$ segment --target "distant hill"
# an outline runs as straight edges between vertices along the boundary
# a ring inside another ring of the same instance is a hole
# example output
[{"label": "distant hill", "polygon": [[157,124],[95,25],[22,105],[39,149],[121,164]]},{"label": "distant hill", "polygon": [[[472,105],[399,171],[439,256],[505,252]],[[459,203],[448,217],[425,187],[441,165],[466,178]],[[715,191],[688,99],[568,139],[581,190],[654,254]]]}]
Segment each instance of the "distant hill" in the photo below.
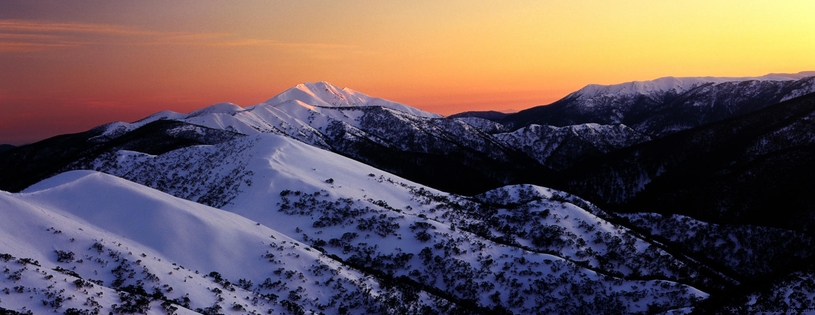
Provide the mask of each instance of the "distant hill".
[{"label": "distant hill", "polygon": [[638,81],[612,85],[589,85],[549,105],[535,107],[511,114],[499,121],[512,131],[532,124],[562,126],[588,123],[609,124],[624,124],[638,131],[653,137],[660,137],[676,132],[748,113],[796,97],[815,92],[815,71],[787,75],[775,74],[759,77],[736,78],[698,77],[677,78],[667,77],[649,81]]},{"label": "distant hill", "polygon": [[8,144],[0,144],[0,152],[2,152],[10,150],[16,147],[16,146]]},{"label": "distant hill", "polygon": [[485,119],[495,121],[499,121],[503,119],[509,115],[509,114],[496,111],[468,111],[464,112],[455,114],[448,116],[448,118],[458,118],[473,117]]}]

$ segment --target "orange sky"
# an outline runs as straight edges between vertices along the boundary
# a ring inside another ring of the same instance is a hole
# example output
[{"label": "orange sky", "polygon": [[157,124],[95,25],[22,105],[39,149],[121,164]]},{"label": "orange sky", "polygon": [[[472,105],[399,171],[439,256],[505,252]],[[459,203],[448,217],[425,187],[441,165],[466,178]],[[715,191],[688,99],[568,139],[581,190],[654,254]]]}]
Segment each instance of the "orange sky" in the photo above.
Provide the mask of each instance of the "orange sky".
[{"label": "orange sky", "polygon": [[697,0],[671,1],[596,0],[502,1],[273,1],[157,0],[125,1],[0,1],[0,143],[22,144],[62,133],[79,132],[110,121],[133,121],[165,108],[183,113],[225,100],[245,106],[259,103],[301,82],[324,81],[445,115],[468,110],[517,110],[552,102],[589,83],[609,84],[669,76],[753,76],[771,73],[815,70],[815,1]]}]

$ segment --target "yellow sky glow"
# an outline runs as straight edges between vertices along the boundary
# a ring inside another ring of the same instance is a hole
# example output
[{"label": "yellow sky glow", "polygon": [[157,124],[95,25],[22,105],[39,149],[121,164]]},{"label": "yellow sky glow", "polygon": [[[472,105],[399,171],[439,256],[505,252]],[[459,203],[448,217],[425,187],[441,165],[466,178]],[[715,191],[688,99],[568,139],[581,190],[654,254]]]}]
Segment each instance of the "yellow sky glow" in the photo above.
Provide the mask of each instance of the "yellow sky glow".
[{"label": "yellow sky glow", "polygon": [[[46,108],[70,108],[76,112],[95,111],[92,119],[77,118],[77,132],[111,120],[134,120],[163,109],[187,112],[224,100],[247,106],[261,102],[300,82],[323,81],[443,114],[472,110],[517,110],[550,103],[589,83],[609,84],[669,76],[747,76],[815,70],[815,1],[704,0],[666,1],[602,0],[502,1],[244,1],[228,4],[215,0],[179,1],[92,2],[68,0],[0,3],[0,69],[5,74],[0,81],[0,110],[8,112],[42,111]],[[0,117],[0,138],[11,138],[7,127],[16,123]]]}]

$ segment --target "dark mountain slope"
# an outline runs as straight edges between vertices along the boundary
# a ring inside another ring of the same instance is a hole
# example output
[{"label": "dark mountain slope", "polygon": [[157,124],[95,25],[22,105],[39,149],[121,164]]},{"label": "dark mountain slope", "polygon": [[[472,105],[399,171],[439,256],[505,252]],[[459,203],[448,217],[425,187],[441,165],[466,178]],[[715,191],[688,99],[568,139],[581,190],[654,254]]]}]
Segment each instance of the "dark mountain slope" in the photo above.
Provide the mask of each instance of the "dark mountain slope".
[{"label": "dark mountain slope", "polygon": [[120,150],[136,151],[155,155],[188,146],[203,144],[216,144],[240,135],[226,130],[213,129],[170,120],[158,120],[115,138],[110,137],[104,133],[104,125],[82,133],[62,135],[0,153],[0,190],[17,192],[32,184],[61,172],[69,164],[85,159],[93,159],[103,153]]},{"label": "dark mountain slope", "polygon": [[[812,250],[815,221],[815,180],[815,123],[815,94],[810,94],[764,108],[749,114],[673,134],[660,139],[630,147],[578,165],[563,173],[566,190],[593,201],[625,218],[623,224],[738,280],[740,284],[735,291],[714,294],[701,313],[715,313],[724,305],[738,304],[752,294],[781,291],[773,288],[775,281],[797,272],[807,272],[815,266],[815,254]],[[738,295],[738,301],[728,299]]]},{"label": "dark mountain slope", "polygon": [[586,123],[613,124],[624,124],[644,133],[659,137],[681,130],[688,129],[746,113],[815,91],[815,77],[807,77],[802,79],[778,81],[772,80],[754,80],[719,82],[714,78],[673,78],[669,77],[645,82],[631,82],[617,85],[605,86],[590,85],[550,105],[536,107],[512,114],[499,121],[516,129],[533,124],[562,126]]},{"label": "dark mountain slope", "polygon": [[499,121],[505,118],[511,114],[495,111],[468,111],[465,112],[454,114],[447,117],[448,118],[458,118],[473,117],[485,119],[495,121]]},{"label": "dark mountain slope", "polygon": [[563,127],[532,125],[507,133],[493,134],[494,138],[522,151],[542,164],[554,170],[560,171],[568,168],[581,161],[605,155],[613,151],[650,140],[650,138],[624,125],[611,125],[583,124]]},{"label": "dark mountain slope", "polygon": [[2,152],[10,150],[16,147],[16,146],[8,144],[0,144],[0,152]]},{"label": "dark mountain slope", "polygon": [[443,118],[427,118],[409,115],[377,107],[363,107],[356,109],[364,113],[358,119],[358,127],[339,121],[331,122],[323,133],[331,151],[438,189],[463,194],[475,194],[508,184],[524,183],[536,177],[529,174],[545,175],[552,172],[523,152],[496,139],[489,134],[463,121]]},{"label": "dark mountain slope", "polygon": [[678,133],[650,142],[628,148],[574,167],[565,174],[568,190],[624,212],[652,212],[686,214],[705,221],[762,225],[809,230],[815,225],[815,217],[810,210],[815,209],[815,196],[807,193],[815,188],[815,181],[810,180],[815,173],[815,125],[811,121],[815,113],[815,93],[771,106],[753,113]]}]

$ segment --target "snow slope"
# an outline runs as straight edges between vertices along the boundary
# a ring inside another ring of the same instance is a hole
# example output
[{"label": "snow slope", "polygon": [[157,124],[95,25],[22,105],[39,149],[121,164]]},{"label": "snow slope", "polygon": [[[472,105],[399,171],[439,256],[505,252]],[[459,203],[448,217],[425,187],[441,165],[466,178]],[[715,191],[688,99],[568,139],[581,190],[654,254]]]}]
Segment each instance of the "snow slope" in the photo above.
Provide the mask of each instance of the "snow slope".
[{"label": "snow slope", "polygon": [[[706,286],[711,284],[691,265],[630,232],[603,219],[602,211],[573,196],[534,186],[511,186],[482,197],[469,198],[443,193],[403,179],[361,163],[283,136],[262,134],[237,139],[216,145],[184,148],[156,156],[124,151],[104,156],[88,167],[126,178],[190,200],[217,206],[313,246],[370,275],[384,275],[384,281],[399,279],[413,288],[424,288],[461,307],[463,300],[485,308],[503,307],[519,313],[567,308],[595,312],[611,307],[636,312],[646,311],[648,303],[667,309],[691,306],[693,300],[707,296],[687,284]],[[584,288],[587,300],[573,298],[565,292],[572,286]],[[607,292],[599,296],[587,292]]]},{"label": "snow slope", "polygon": [[[308,246],[255,222],[231,213],[173,197],[150,188],[97,172],[74,171],[51,178],[19,194],[0,193],[0,211],[5,219],[0,224],[0,253],[15,257],[0,260],[13,275],[0,279],[0,286],[13,293],[2,297],[1,307],[19,311],[30,310],[36,313],[66,310],[70,308],[112,310],[122,306],[126,296],[143,288],[149,295],[149,314],[163,314],[165,308],[171,306],[204,312],[208,308],[229,310],[235,313],[293,312],[299,308],[337,313],[343,303],[357,303],[357,307],[342,306],[357,314],[373,310],[362,306],[385,294],[377,283],[329,258]],[[422,304],[427,296],[420,293],[416,304]],[[26,258],[38,263],[25,265],[19,262]],[[99,304],[87,305],[89,299]]]}]

